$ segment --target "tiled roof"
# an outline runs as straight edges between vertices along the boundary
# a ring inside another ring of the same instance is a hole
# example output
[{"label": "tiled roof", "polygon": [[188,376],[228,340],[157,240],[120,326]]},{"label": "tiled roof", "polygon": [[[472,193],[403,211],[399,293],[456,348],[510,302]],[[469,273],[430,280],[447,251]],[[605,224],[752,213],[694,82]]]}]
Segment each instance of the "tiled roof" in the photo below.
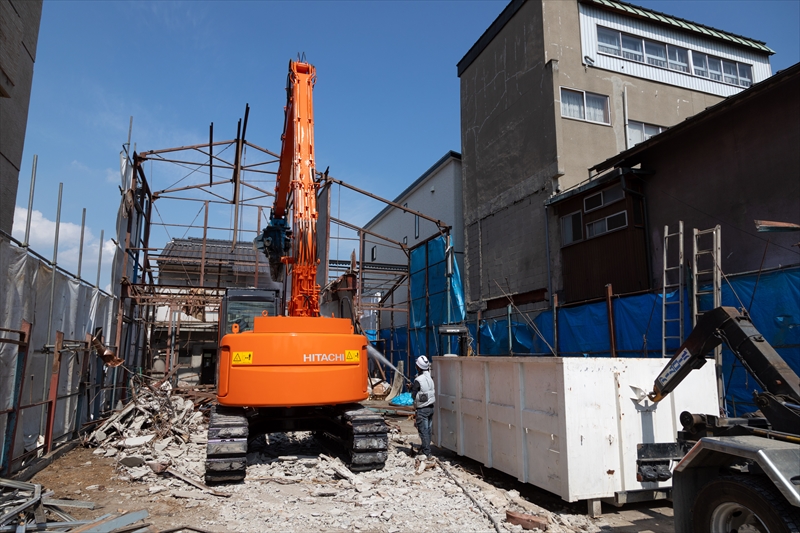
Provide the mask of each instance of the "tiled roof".
[{"label": "tiled roof", "polygon": [[[231,251],[231,241],[212,239],[207,239],[205,256],[207,262],[215,265],[229,263],[234,272],[253,272],[257,253],[259,264],[259,273],[265,273],[268,269],[268,261],[264,255],[254,250],[252,242],[246,241],[237,241],[235,249]],[[162,254],[156,259],[162,269],[166,265],[199,265],[202,257],[203,239],[190,237],[185,239],[174,239],[167,243]]]},{"label": "tiled roof", "polygon": [[627,14],[636,16],[656,22],[676,27],[683,30],[695,32],[710,37],[755,49],[768,54],[775,54],[764,42],[738,35],[655,11],[638,6],[615,0],[579,0],[583,3],[623,12]]}]

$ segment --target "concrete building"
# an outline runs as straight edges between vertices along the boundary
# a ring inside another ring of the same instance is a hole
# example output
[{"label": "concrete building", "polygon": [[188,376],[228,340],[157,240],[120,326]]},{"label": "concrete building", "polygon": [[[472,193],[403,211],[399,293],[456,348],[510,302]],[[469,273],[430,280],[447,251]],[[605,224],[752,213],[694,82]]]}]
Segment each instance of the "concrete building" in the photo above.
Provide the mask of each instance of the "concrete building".
[{"label": "concrete building", "polygon": [[18,183],[21,166],[27,121],[42,8],[42,0],[0,0],[0,230],[11,235]]},{"label": "concrete building", "polygon": [[508,303],[502,292],[511,292],[517,305],[548,301],[560,287],[562,264],[559,220],[545,208],[545,201],[553,195],[579,184],[589,178],[588,168],[771,76],[770,50],[764,43],[612,0],[513,0],[457,65],[461,84],[461,119],[463,162],[465,245],[465,291],[469,311],[492,309]]},{"label": "concrete building", "polygon": [[[602,296],[604,284],[612,283],[616,293],[661,287],[663,274],[664,226],[676,233],[678,221],[684,222],[684,256],[690,265],[692,256],[692,229],[706,230],[719,225],[721,232],[720,268],[726,275],[800,265],[800,232],[758,233],[755,219],[800,224],[800,105],[800,64],[795,65],[740,93],[729,98],[653,138],[592,167],[601,174],[589,182],[551,198],[548,203],[564,229],[567,225],[575,231],[561,234],[564,300],[573,301]],[[605,231],[592,235],[592,228],[600,222]],[[610,220],[620,221],[612,229]]]},{"label": "concrete building", "polygon": [[[463,208],[461,154],[453,151],[449,151],[394,199],[395,203],[437,219],[451,227],[451,243],[459,269],[463,269]],[[437,226],[432,222],[410,213],[405,212],[392,206],[387,206],[364,226],[366,230],[401,243],[411,249],[439,233]],[[385,263],[399,265],[408,265],[408,254],[399,247],[368,235],[365,246],[365,261],[375,263]],[[399,314],[391,319],[389,313],[384,313],[381,320],[386,328],[392,319],[392,326],[403,326],[406,322],[406,317]],[[390,307],[402,305],[407,301],[407,291],[400,291],[386,304]]]}]

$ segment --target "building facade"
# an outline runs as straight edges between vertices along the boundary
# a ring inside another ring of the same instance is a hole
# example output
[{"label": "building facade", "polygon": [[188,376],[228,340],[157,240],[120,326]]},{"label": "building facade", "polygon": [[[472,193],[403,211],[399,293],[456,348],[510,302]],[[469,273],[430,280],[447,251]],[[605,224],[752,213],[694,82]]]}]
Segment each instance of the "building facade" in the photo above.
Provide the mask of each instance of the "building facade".
[{"label": "building facade", "polygon": [[[591,166],[657,134],[770,76],[769,50],[764,43],[612,0],[513,0],[457,65],[461,84],[461,112],[465,241],[464,272],[467,306],[470,311],[486,310],[507,302],[506,293],[512,294],[516,303],[546,302],[562,288],[561,222],[544,204],[550,197],[588,180]],[[601,203],[594,215],[599,216],[607,203]]]},{"label": "building facade", "polygon": [[42,8],[42,0],[0,0],[0,230],[11,235],[26,129]]},{"label": "building facade", "polygon": [[[756,220],[800,225],[800,105],[800,64],[796,64],[747,90],[708,109],[662,134],[592,167],[600,173],[594,180],[547,200],[560,222],[565,301],[578,301],[601,296],[604,284],[613,283],[615,293],[635,291],[650,287],[662,287],[665,227],[676,234],[679,220],[685,225],[683,255],[688,266],[692,264],[694,228],[703,231],[719,226],[721,235],[719,267],[726,275],[783,268],[800,264],[799,231],[758,232]],[[603,232],[594,231],[600,220]]]},{"label": "building facade", "polygon": [[[463,217],[462,173],[461,154],[449,151],[394,199],[394,203],[437,219],[451,227],[450,234],[452,250],[459,269],[463,269],[463,238],[464,234]],[[366,263],[384,263],[407,266],[409,261],[408,251],[440,233],[437,225],[428,220],[389,205],[380,212],[364,226],[365,230],[403,244],[406,250],[381,239],[368,236],[365,243],[364,257]],[[381,320],[384,326],[403,326],[407,318],[398,313],[382,313]],[[387,304],[391,308],[403,307],[408,300],[407,290],[394,292]]]}]

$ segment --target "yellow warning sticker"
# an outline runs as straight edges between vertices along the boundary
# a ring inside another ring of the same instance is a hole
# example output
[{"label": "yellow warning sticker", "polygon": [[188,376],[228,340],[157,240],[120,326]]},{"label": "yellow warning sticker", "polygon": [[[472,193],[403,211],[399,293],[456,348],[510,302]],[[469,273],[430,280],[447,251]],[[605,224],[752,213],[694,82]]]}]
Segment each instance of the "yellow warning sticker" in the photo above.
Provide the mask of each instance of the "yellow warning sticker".
[{"label": "yellow warning sticker", "polygon": [[345,358],[346,362],[359,362],[360,360],[360,350],[345,350]]},{"label": "yellow warning sticker", "polygon": [[252,364],[253,360],[253,352],[233,352],[233,356],[232,363],[234,365],[243,365],[248,364],[246,365]]}]

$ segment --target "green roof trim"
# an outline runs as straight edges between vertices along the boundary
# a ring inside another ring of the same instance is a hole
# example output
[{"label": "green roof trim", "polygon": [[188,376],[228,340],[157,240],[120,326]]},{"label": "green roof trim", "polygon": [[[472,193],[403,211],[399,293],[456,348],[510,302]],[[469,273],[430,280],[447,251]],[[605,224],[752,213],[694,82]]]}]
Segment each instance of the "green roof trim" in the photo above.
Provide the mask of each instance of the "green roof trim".
[{"label": "green roof trim", "polygon": [[674,26],[682,29],[699,33],[770,54],[776,53],[763,42],[720,30],[712,27],[706,26],[638,6],[615,0],[579,0],[585,4],[591,4],[632,14],[668,25]]}]

